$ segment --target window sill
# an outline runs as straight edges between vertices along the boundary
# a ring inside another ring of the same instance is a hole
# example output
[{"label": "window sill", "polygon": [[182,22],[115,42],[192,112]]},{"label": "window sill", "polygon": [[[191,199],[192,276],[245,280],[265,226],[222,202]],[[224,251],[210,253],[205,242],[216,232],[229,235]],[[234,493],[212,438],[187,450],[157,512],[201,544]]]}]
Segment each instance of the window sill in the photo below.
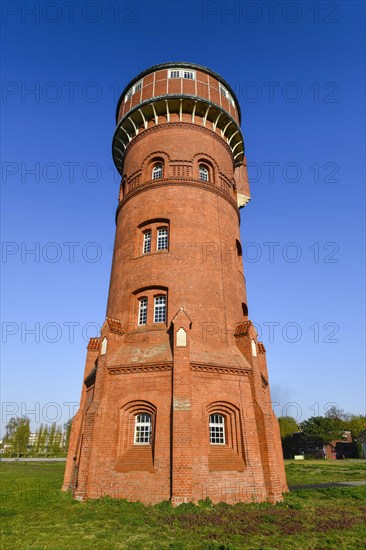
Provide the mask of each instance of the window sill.
[{"label": "window sill", "polygon": [[169,251],[169,249],[161,249],[163,250],[159,250],[142,254],[132,259],[137,259],[144,258],[156,255],[163,254],[167,254]]},{"label": "window sill", "polygon": [[166,331],[167,327],[166,323],[156,323],[153,325],[146,325],[140,326],[133,330],[129,331],[129,334],[136,334],[150,332],[159,332]]}]

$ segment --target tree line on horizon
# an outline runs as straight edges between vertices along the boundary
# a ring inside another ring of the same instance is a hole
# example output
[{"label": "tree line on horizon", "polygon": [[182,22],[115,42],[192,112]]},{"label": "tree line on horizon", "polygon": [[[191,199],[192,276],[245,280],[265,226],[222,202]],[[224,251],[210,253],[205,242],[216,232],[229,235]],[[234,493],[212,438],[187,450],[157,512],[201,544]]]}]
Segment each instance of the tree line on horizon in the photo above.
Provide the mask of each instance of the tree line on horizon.
[{"label": "tree line on horizon", "polygon": [[[366,430],[366,415],[347,413],[336,407],[331,407],[324,416],[314,416],[299,423],[291,416],[283,416],[278,418],[279,422],[282,445],[285,457],[289,455],[299,454],[299,444],[306,447],[307,443],[315,442],[320,446],[325,446],[332,442],[341,440],[345,431],[351,432],[352,440],[358,449],[358,456],[362,456],[362,449],[357,440],[361,432]],[[2,440],[0,450],[3,456],[13,456],[17,457],[26,456],[32,457],[43,456],[66,456],[68,448],[72,422],[72,418],[62,426],[55,423],[48,425],[39,424],[31,443],[30,419],[24,415],[23,417],[14,417],[9,420],[5,428],[6,432]]]},{"label": "tree line on horizon", "polygon": [[12,417],[5,426],[5,434],[1,443],[1,449],[2,456],[17,457],[17,458],[26,456],[31,457],[44,456],[49,457],[66,456],[69,442],[72,420],[72,418],[62,426],[55,423],[48,425],[40,424],[31,440],[30,419],[26,416],[20,417]]}]

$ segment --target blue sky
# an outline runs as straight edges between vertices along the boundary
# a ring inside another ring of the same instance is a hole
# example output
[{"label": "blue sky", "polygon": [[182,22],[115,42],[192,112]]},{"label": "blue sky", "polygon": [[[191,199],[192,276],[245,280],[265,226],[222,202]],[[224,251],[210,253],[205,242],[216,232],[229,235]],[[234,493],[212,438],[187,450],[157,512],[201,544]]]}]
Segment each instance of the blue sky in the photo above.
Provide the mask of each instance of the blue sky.
[{"label": "blue sky", "polygon": [[242,125],[251,180],[252,202],[241,212],[241,229],[250,316],[256,324],[266,347],[275,413],[292,415],[300,420],[326,411],[329,402],[355,414],[364,411],[364,159],[364,38],[364,4],[360,2],[306,2],[274,3],[270,9],[267,2],[104,2],[76,2],[72,12],[66,3],[8,2],[2,5],[3,84],[2,91],[2,394],[4,423],[13,414],[28,414],[35,428],[38,422],[65,421],[79,400],[87,340],[104,320],[110,272],[119,181],[111,157],[111,142],[115,126],[115,106],[121,90],[138,72],[160,62],[180,60],[206,65],[223,76],[236,91],[242,108]]}]

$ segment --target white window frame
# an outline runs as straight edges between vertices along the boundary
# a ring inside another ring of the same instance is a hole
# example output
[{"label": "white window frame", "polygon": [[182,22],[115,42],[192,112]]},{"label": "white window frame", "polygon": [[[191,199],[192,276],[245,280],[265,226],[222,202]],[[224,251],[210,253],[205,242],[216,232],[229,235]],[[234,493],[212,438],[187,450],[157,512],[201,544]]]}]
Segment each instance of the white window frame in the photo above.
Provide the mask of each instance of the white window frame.
[{"label": "white window frame", "polygon": [[215,445],[226,445],[225,434],[225,416],[217,413],[209,415],[209,430],[210,444]]},{"label": "white window frame", "polygon": [[142,88],[143,83],[143,79],[139,81],[134,85],[134,86],[129,89],[125,97],[125,102],[132,98],[132,97],[136,92],[141,90]]},{"label": "white window frame", "polygon": [[133,88],[133,93],[137,93],[136,92],[141,90],[142,88],[142,80],[141,80],[135,84]]},{"label": "white window frame", "polygon": [[151,230],[146,230],[143,234],[143,254],[146,254],[151,252],[151,238],[152,234]]},{"label": "white window frame", "polygon": [[156,164],[155,164],[152,170],[152,180],[154,180],[161,179],[163,176],[163,165],[162,163],[158,163]]},{"label": "white window frame", "polygon": [[181,78],[189,80],[195,80],[196,78],[196,71],[189,69],[184,69],[175,68],[171,69],[168,69],[168,78],[171,79],[177,79]]},{"label": "white window frame", "polygon": [[168,227],[159,227],[157,231],[157,250],[168,250],[168,238],[169,236]]},{"label": "white window frame", "polygon": [[[200,164],[199,167],[199,178],[200,180],[205,182],[209,182],[209,170],[206,165]],[[204,178],[203,176],[204,173]]]},{"label": "white window frame", "polygon": [[219,84],[219,88],[220,94],[227,98],[233,106],[235,105],[234,101],[231,95],[225,87],[221,84]]},{"label": "white window frame", "polygon": [[[195,71],[189,70],[183,70],[183,78],[186,79],[191,80],[195,80]],[[187,76],[187,75],[191,75],[192,76]]]},{"label": "white window frame", "polygon": [[154,323],[165,323],[166,321],[166,295],[160,295],[154,297],[154,318],[153,316]]},{"label": "white window frame", "polygon": [[144,297],[139,299],[138,318],[138,325],[141,326],[145,326],[147,323],[147,318],[148,298]]},{"label": "white window frame", "polygon": [[135,418],[134,441],[134,445],[151,445],[152,425],[152,415],[148,413],[143,412],[136,415]]}]

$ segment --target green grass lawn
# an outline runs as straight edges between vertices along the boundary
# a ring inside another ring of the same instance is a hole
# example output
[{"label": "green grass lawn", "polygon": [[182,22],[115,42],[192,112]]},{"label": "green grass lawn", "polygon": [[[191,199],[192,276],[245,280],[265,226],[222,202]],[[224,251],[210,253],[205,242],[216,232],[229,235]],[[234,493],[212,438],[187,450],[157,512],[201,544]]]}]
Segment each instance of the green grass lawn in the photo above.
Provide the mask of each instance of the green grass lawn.
[{"label": "green grass lawn", "polygon": [[[1,549],[37,549],[41,550],[82,549],[129,549],[133,550],[158,549],[184,550],[189,549],[218,550],[253,549],[358,549],[363,547],[366,536],[366,529],[363,523],[366,509],[366,487],[338,488],[302,490],[286,495],[283,503],[273,506],[268,504],[206,505],[196,506],[189,504],[173,509],[167,502],[156,506],[145,507],[141,504],[109,499],[76,503],[68,494],[60,493],[64,467],[64,463],[19,463],[1,463]],[[289,460],[286,465],[289,484],[355,480],[365,477],[365,462],[347,461],[328,462],[324,461],[313,461],[297,463]]]},{"label": "green grass lawn", "polygon": [[302,485],[318,483],[357,481],[366,480],[366,462],[361,460],[307,460],[303,461],[287,460],[285,462],[288,485]]}]

